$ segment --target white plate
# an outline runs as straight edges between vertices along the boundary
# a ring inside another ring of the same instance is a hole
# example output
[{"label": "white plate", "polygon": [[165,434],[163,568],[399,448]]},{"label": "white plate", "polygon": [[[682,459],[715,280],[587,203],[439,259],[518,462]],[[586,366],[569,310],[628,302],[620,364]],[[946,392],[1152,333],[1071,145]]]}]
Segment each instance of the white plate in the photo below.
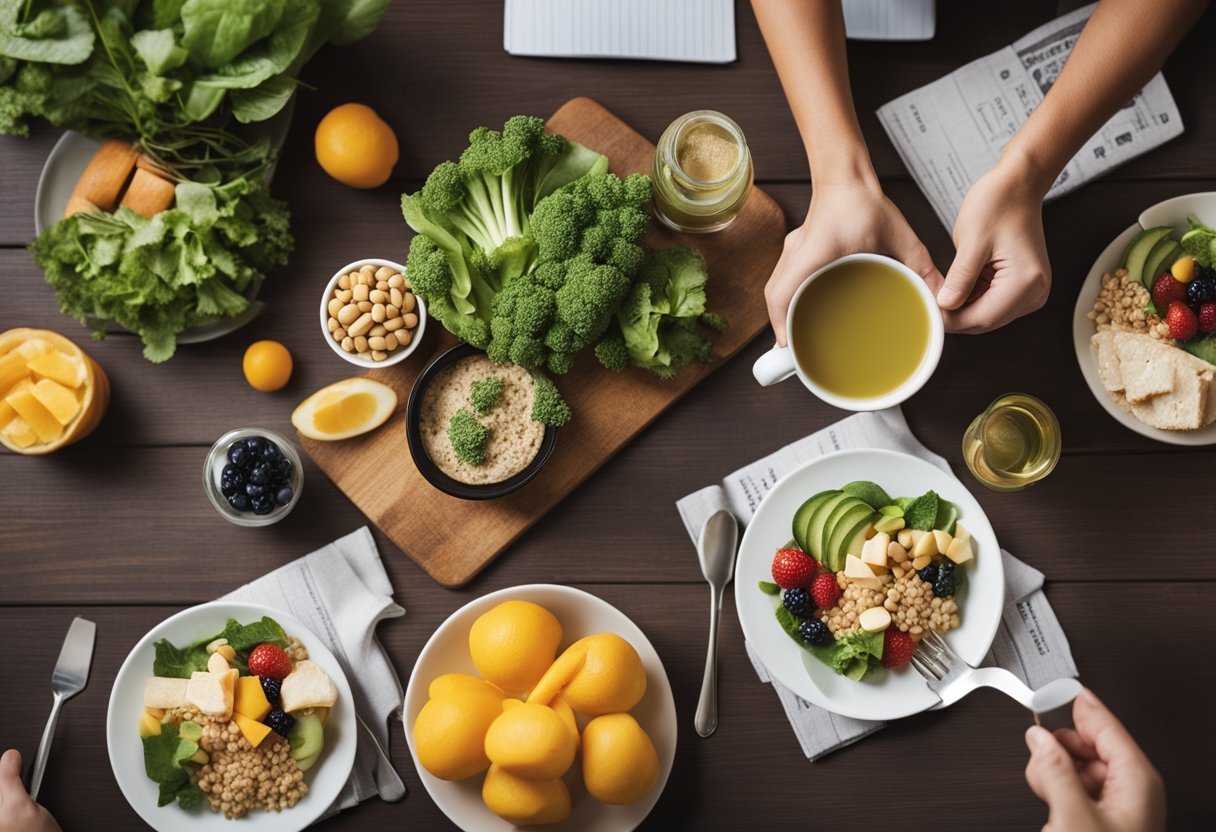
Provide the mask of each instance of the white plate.
[{"label": "white plate", "polygon": [[736,605],[745,637],[771,675],[804,700],[844,716],[873,720],[892,720],[939,706],[940,701],[910,665],[895,671],[884,670],[858,683],[837,674],[793,641],[778,624],[773,613],[778,600],[759,591],[759,581],[772,581],[771,566],[775,551],[790,541],[792,518],[804,501],[822,490],[837,489],[853,480],[872,480],[893,496],[917,496],[931,489],[958,506],[961,520],[974,537],[975,560],[966,566],[966,584],[958,599],[962,627],[947,634],[945,639],[962,658],[972,665],[980,664],[990,648],[1001,618],[1004,601],[1004,574],[1000,551],[994,532],[978,503],[956,478],[922,459],[891,451],[871,449],[844,450],[809,461],[782,478],[765,497],[743,536],[735,572]]},{"label": "white plate", "polygon": [[[351,690],[340,665],[324,644],[297,619],[279,610],[257,604],[217,601],[182,610],[156,626],[138,642],[119,670],[110,696],[106,727],[109,758],[116,779],[126,800],[145,822],[160,832],[201,832],[250,828],[259,832],[298,832],[314,822],[336,799],[350,776],[357,747],[357,723]],[[325,749],[315,766],[306,775],[309,791],[294,808],[280,812],[256,810],[234,823],[204,804],[188,812],[175,805],[157,807],[158,786],[146,776],[138,729],[146,677],[153,676],[154,642],[164,638],[176,645],[190,644],[222,630],[230,616],[245,624],[259,619],[266,614],[280,623],[289,635],[299,637],[311,659],[325,670],[338,688],[338,699],[325,726]]]},{"label": "white plate", "polygon": [[[582,783],[579,758],[565,778],[572,797],[572,813],[566,821],[543,827],[554,832],[631,832],[645,819],[661,795],[672,768],[677,742],[677,720],[672,690],[660,658],[647,637],[627,616],[602,599],[577,589],[558,585],[532,584],[505,589],[484,596],[455,611],[430,637],[413,668],[405,697],[404,722],[406,737],[419,777],[435,803],[453,823],[467,832],[504,832],[517,828],[487,809],[481,798],[483,774],[458,782],[444,781],[429,774],[418,762],[412,729],[418,714],[428,698],[428,686],[436,676],[453,672],[477,675],[468,650],[468,631],[475,620],[487,610],[507,600],[525,600],[540,604],[555,615],[563,627],[563,639],[559,652],[581,637],[602,632],[614,633],[630,641],[640,656],[648,676],[645,696],[631,712],[655,744],[662,768],[653,791],[638,803],[620,806],[605,805],[588,796]],[[587,720],[579,716],[580,727]]]},{"label": "white plate", "polygon": [[1094,323],[1086,317],[1100,290],[1102,276],[1118,268],[1124,251],[1133,238],[1143,229],[1159,226],[1172,226],[1180,232],[1188,229],[1187,216],[1192,213],[1207,223],[1216,223],[1216,191],[1179,196],[1158,203],[1140,213],[1137,223],[1127,228],[1104,249],[1092,266],[1081,288],[1074,311],[1073,334],[1075,352],[1082,374],[1092,393],[1100,404],[1113,418],[1136,433],[1166,443],[1188,446],[1216,444],[1216,423],[1194,431],[1168,431],[1149,426],[1118,406],[1106,390],[1101,380],[1090,340],[1095,331]]},{"label": "white plate", "polygon": [[[36,190],[34,215],[35,231],[40,234],[61,219],[69,199],[79,179],[101,142],[78,132],[66,131],[55,144],[48,156],[40,175]],[[251,284],[247,296],[251,302],[244,312],[237,316],[202,322],[178,334],[177,341],[179,345],[199,343],[216,339],[240,329],[259,315],[265,306],[255,299],[260,288],[260,283]],[[266,122],[258,125],[251,132],[269,137],[274,147],[281,148],[285,140],[294,110],[294,95],[280,113]],[[266,177],[268,184],[272,178],[277,160],[268,169]]]}]

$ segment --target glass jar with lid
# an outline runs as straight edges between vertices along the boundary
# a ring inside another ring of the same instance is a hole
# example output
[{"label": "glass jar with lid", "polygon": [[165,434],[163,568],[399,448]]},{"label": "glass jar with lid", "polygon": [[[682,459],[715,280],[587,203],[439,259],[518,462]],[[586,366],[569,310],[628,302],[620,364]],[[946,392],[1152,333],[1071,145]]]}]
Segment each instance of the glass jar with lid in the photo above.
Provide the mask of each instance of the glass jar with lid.
[{"label": "glass jar with lid", "polygon": [[716,111],[697,110],[678,117],[664,132],[657,145],[653,165],[654,200],[656,215],[665,224],[678,231],[692,233],[708,233],[726,228],[739,213],[752,187],[754,174],[751,156],[743,132],[732,119]]}]

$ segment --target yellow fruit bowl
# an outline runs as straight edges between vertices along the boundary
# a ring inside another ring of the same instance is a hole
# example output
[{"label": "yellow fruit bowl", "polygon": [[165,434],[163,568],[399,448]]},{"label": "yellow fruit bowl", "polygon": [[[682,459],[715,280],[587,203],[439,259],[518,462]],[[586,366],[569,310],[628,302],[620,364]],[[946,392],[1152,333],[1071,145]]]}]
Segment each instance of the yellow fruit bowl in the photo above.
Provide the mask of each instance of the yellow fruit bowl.
[{"label": "yellow fruit bowl", "polygon": [[[671,686],[659,655],[645,635],[627,616],[607,602],[584,591],[559,585],[533,584],[504,589],[484,596],[455,611],[433,634],[422,651],[412,671],[405,696],[405,733],[420,779],[437,806],[461,829],[479,832],[507,832],[518,827],[492,812],[483,799],[483,787],[501,791],[514,791],[514,783],[501,783],[502,774],[495,774],[490,781],[480,774],[460,780],[444,780],[431,774],[421,763],[413,726],[430,698],[431,682],[446,674],[480,675],[470,652],[470,630],[482,616],[507,602],[523,601],[542,606],[560,622],[561,636],[556,652],[559,656],[580,639],[606,633],[621,637],[633,646],[645,672],[645,694],[628,711],[646,733],[658,754],[659,772],[655,784],[641,800],[623,805],[610,805],[590,797],[580,774],[585,749],[580,747],[572,767],[562,779],[570,792],[571,811],[566,819],[537,828],[569,832],[628,832],[640,825],[656,804],[671,772],[677,741],[677,718]],[[580,713],[576,718],[581,733],[590,717]],[[498,726],[500,730],[510,730],[510,724]]]}]

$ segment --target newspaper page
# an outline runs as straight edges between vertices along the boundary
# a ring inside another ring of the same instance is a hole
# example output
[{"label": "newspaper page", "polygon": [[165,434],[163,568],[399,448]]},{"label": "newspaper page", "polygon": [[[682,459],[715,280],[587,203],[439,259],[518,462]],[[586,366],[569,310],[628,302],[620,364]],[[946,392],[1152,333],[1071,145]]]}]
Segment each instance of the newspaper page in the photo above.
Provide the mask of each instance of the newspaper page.
[{"label": "newspaper page", "polygon": [[[1003,148],[1051,88],[1097,3],[1090,4],[1036,29],[1008,47],[970,63],[939,80],[889,102],[876,112],[880,121],[912,175],[947,229],[952,229],[964,196],[972,183],[995,165]],[[1159,72],[1084,145],[1056,180],[1045,198],[1050,200],[1063,195],[1115,167],[1183,133],[1183,125],[1176,105],[1163,76]]]}]

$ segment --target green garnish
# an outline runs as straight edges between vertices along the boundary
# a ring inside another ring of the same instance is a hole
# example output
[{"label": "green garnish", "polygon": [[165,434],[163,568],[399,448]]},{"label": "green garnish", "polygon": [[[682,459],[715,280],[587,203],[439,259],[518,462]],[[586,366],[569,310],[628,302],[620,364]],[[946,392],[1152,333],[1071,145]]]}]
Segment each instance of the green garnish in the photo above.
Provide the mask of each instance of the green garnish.
[{"label": "green garnish", "polygon": [[492,376],[474,381],[471,387],[469,402],[479,415],[483,416],[487,414],[500,403],[503,392],[503,383],[501,378]]},{"label": "green garnish", "polygon": [[908,528],[925,531],[930,531],[934,529],[938,514],[939,498],[935,491],[930,490],[925,494],[914,499],[905,509],[904,517]]},{"label": "green garnish", "polygon": [[466,410],[461,408],[452,415],[448,429],[448,438],[458,458],[467,464],[475,466],[483,464],[485,457],[485,451],[490,435],[490,430],[479,422]]},{"label": "green garnish", "polygon": [[181,765],[181,761],[193,756],[199,749],[196,741],[180,739],[178,725],[166,723],[161,726],[161,734],[142,738],[146,775],[159,785],[158,806],[165,806],[177,801],[182,808],[188,810],[199,804],[202,799],[202,793],[190,780],[189,774]]},{"label": "green garnish", "polygon": [[267,615],[260,620],[246,625],[230,618],[222,632],[205,638],[187,647],[179,648],[164,638],[154,644],[155,653],[153,667],[154,675],[164,677],[189,678],[193,672],[206,670],[209,657],[204,647],[218,638],[225,638],[236,653],[238,670],[243,664],[248,652],[258,645],[268,643],[285,648],[290,642],[281,625]]},{"label": "green garnish", "polygon": [[759,581],[758,584],[759,590],[766,595],[775,596],[780,593],[780,587],[774,583],[766,581]]},{"label": "green garnish", "polygon": [[559,427],[567,423],[572,416],[572,412],[554,383],[546,376],[534,373],[535,387],[532,412],[531,416],[532,420],[554,427]]}]

